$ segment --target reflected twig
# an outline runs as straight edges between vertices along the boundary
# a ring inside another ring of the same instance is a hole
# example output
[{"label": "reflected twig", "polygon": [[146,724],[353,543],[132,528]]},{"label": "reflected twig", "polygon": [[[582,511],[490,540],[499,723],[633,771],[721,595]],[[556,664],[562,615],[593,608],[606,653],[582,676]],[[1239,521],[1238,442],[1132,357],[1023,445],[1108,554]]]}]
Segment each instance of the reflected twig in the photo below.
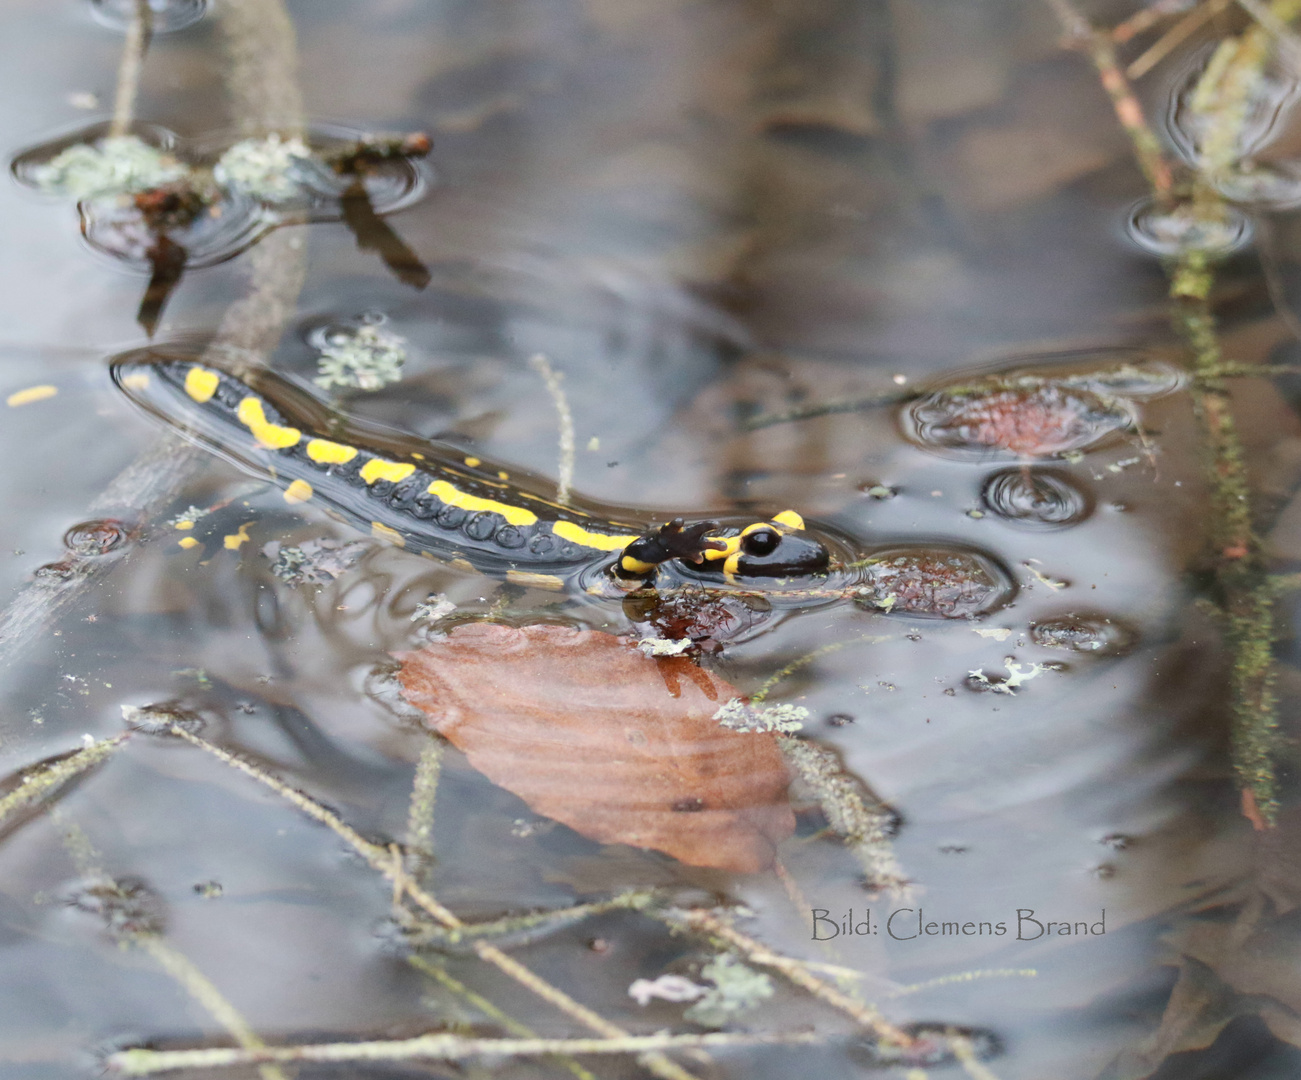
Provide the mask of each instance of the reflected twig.
[{"label": "reflected twig", "polygon": [[573,477],[575,456],[575,441],[573,417],[561,382],[562,376],[553,369],[548,358],[543,354],[539,353],[530,358],[529,363],[541,376],[553,401],[557,413],[559,449],[556,501],[563,505],[568,505]]},{"label": "reflected twig", "polygon": [[133,122],[143,60],[148,48],[152,34],[153,14],[148,0],[134,0],[133,9],[127,26],[122,56],[118,67],[113,115],[108,131],[109,137],[121,137],[128,133]]}]

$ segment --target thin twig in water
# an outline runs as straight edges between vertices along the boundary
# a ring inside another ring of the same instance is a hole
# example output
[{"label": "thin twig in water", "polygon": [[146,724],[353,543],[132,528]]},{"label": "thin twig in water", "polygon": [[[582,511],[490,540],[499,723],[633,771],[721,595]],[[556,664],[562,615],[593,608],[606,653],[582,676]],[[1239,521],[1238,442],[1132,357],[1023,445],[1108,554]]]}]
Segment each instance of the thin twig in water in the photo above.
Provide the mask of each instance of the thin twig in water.
[{"label": "thin twig in water", "polygon": [[[533,1039],[539,1037],[532,1029],[507,1014],[496,1005],[455,978],[440,965],[430,962],[427,958],[414,954],[407,957],[407,963],[464,1000],[467,1004],[498,1024],[510,1034],[522,1039]],[[593,1074],[573,1058],[557,1055],[554,1061],[568,1070],[579,1080],[598,1080]]]},{"label": "thin twig in water", "polygon": [[131,16],[127,26],[122,56],[118,68],[113,114],[108,133],[110,137],[121,137],[128,133],[134,121],[135,109],[144,57],[149,45],[152,32],[153,13],[148,0],[135,0]]},{"label": "thin twig in water", "polygon": [[23,774],[18,787],[0,799],[0,828],[12,816],[40,801],[71,780],[104,761],[119,749],[132,734],[128,732],[109,739],[94,742],[51,764],[37,767]]},{"label": "thin twig in water", "polygon": [[541,376],[552,398],[558,417],[559,459],[557,475],[557,502],[568,505],[574,470],[575,450],[575,438],[572,414],[561,382],[562,376],[553,369],[547,357],[540,353],[530,358],[529,363]]},{"label": "thin twig in water", "polygon": [[[389,881],[400,881],[404,895],[445,927],[458,930],[466,925],[424,889],[406,877],[401,854],[366,840],[334,813],[255,765],[173,724],[170,732],[219,759],[274,791],[301,811],[332,830]],[[497,948],[485,942],[475,942],[472,949],[481,959],[497,968],[573,1019],[607,1039],[625,1038],[628,1033],[570,996]],[[662,1054],[649,1052],[641,1062],[662,1080],[697,1080],[692,1074]]]},{"label": "thin twig in water", "polygon": [[743,431],[753,431],[778,424],[842,413],[856,412],[898,404],[916,399],[919,394],[915,391],[901,392],[888,392],[858,399],[811,404],[776,413],[761,414],[745,421],[740,425]]},{"label": "thin twig in water", "polygon": [[256,1050],[210,1049],[167,1051],[134,1049],[116,1052],[105,1059],[108,1067],[126,1076],[141,1076],[174,1069],[235,1067],[270,1061],[283,1063],[427,1060],[455,1061],[481,1057],[532,1057],[562,1054],[644,1054],[651,1051],[818,1044],[826,1039],[815,1032],[760,1034],[718,1032],[695,1035],[658,1034],[597,1039],[517,1039],[469,1038],[448,1034],[432,1034],[404,1040],[297,1045]]},{"label": "thin twig in water", "polygon": [[1229,7],[1233,0],[1206,0],[1177,23],[1155,43],[1127,67],[1126,74],[1128,78],[1135,81],[1143,77],[1204,25]]}]

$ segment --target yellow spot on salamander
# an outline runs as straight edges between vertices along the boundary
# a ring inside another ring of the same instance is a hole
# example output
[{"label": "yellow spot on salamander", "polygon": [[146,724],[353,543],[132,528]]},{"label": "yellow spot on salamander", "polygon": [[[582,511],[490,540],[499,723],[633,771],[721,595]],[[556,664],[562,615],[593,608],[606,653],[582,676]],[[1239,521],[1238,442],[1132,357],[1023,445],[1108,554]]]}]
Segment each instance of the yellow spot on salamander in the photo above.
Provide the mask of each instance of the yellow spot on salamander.
[{"label": "yellow spot on salamander", "polygon": [[371,484],[381,479],[396,483],[405,479],[415,471],[415,466],[409,463],[400,463],[388,461],[380,458],[373,458],[360,468],[359,474],[365,483]]},{"label": "yellow spot on salamander", "polygon": [[6,404],[10,407],[18,407],[50,398],[58,394],[58,387],[49,384],[35,386],[10,394],[6,399]]},{"label": "yellow spot on salamander", "polygon": [[405,547],[405,539],[400,532],[385,525],[379,522],[371,522],[372,534],[375,538],[389,542],[400,547]]},{"label": "yellow spot on salamander", "polygon": [[520,585],[555,591],[563,590],[565,585],[563,579],[555,575],[532,572],[528,572],[512,569],[507,572],[507,580],[512,583]]},{"label": "yellow spot on salamander", "polygon": [[639,537],[634,534],[610,535],[592,532],[572,522],[560,521],[552,524],[552,532],[559,538],[587,547],[605,551],[621,550]]},{"label": "yellow spot on salamander", "polygon": [[778,514],[772,519],[773,523],[786,526],[793,529],[804,530],[806,526],[803,518],[796,512],[792,510],[787,510]]},{"label": "yellow spot on salamander", "polygon": [[312,496],[314,492],[311,484],[302,479],[295,479],[287,488],[283,494],[285,502],[292,505],[308,501]]},{"label": "yellow spot on salamander", "polygon": [[319,464],[342,464],[351,460],[359,452],[356,448],[318,438],[309,441],[305,449],[310,460]]},{"label": "yellow spot on salamander", "polygon": [[138,391],[143,391],[148,389],[150,382],[150,375],[146,372],[136,372],[124,375],[121,381],[123,386],[128,389]]},{"label": "yellow spot on salamander", "polygon": [[174,523],[174,527],[178,530],[184,531],[193,529],[195,522],[192,520],[182,520]]},{"label": "yellow spot on salamander", "polygon": [[730,559],[739,553],[741,540],[741,536],[731,537],[710,537],[710,539],[720,540],[726,545],[721,549],[710,549],[703,552],[704,558],[711,561]]},{"label": "yellow spot on salamander", "polygon": [[621,568],[628,573],[639,574],[646,574],[654,569],[656,564],[642,561],[630,556],[625,555],[621,558],[620,563]]},{"label": "yellow spot on salamander", "polygon": [[258,442],[263,446],[270,449],[277,449],[291,447],[297,444],[301,437],[301,432],[297,429],[270,423],[266,418],[262,402],[258,397],[250,396],[242,400],[237,409],[237,418],[248,427]]},{"label": "yellow spot on salamander", "polygon": [[434,495],[446,504],[470,511],[488,511],[500,514],[509,524],[517,526],[533,525],[538,519],[532,511],[493,500],[477,497],[461,491],[445,480],[436,480],[429,485],[427,492]]},{"label": "yellow spot on salamander", "polygon": [[237,550],[246,542],[250,539],[247,531],[253,522],[246,522],[239,527],[236,533],[223,536],[223,543],[226,550]]},{"label": "yellow spot on salamander", "polygon": [[479,466],[481,464],[481,460],[476,457],[467,457],[463,460],[465,465],[472,468]]},{"label": "yellow spot on salamander", "polygon": [[182,538],[178,541],[178,545],[182,548],[187,550],[199,546],[200,542],[193,536],[187,536]]},{"label": "yellow spot on salamander", "polygon": [[214,372],[204,368],[196,366],[191,368],[187,373],[184,384],[185,393],[196,402],[201,404],[207,402],[212,398],[219,386],[219,376]]}]

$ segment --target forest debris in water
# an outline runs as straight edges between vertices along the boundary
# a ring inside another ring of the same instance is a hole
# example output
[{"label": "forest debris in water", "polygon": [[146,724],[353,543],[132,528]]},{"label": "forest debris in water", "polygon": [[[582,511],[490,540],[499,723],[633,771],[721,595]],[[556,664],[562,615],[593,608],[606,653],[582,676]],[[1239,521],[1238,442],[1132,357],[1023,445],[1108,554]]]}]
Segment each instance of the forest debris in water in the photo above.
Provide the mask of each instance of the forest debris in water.
[{"label": "forest debris in water", "polygon": [[411,622],[422,622],[432,624],[451,614],[457,610],[457,605],[448,599],[443,593],[429,595],[425,600],[418,603],[411,617]]},{"label": "forest debris in water", "polygon": [[711,719],[721,702],[736,696],[735,688],[683,658],[650,659],[614,635],[550,625],[515,627],[480,622],[456,627],[446,638],[400,657],[404,697],[429,715],[431,725],[465,753],[474,767],[524,800],[534,810],[602,843],[622,843],[664,851],[686,863],[752,873],[772,865],[775,845],[794,830],[794,816],[785,797],[789,776],[772,735],[728,732]]},{"label": "forest debris in water", "polygon": [[272,561],[271,573],[286,584],[295,587],[305,584],[325,584],[336,579],[355,565],[369,547],[365,541],[340,541],[326,538],[305,541],[299,546],[282,545],[279,541],[270,542],[262,548],[262,555]]},{"label": "forest debris in water", "polygon": [[247,139],[236,143],[224,152],[213,168],[213,177],[219,185],[273,205],[301,198],[305,171],[321,168],[313,160],[312,151],[300,137],[283,138],[274,132],[259,139]]},{"label": "forest debris in water", "polygon": [[654,980],[641,978],[634,981],[628,988],[628,994],[641,1006],[645,1006],[655,999],[676,1003],[694,1001],[707,993],[707,988],[692,982],[684,976],[669,974],[662,974]]},{"label": "forest debris in water", "polygon": [[760,1005],[775,993],[770,976],[747,966],[733,953],[721,953],[705,964],[701,970],[701,977],[712,984],[693,1006],[685,1011],[684,1018],[704,1026],[719,1027]]},{"label": "forest debris in water", "polygon": [[378,325],[367,323],[350,332],[337,332],[331,335],[320,352],[317,363],[319,372],[312,382],[325,389],[340,387],[373,391],[400,380],[407,357],[406,339]]},{"label": "forest debris in water", "polygon": [[739,698],[733,698],[726,702],[713,716],[724,728],[744,732],[773,732],[783,734],[793,734],[803,729],[805,720],[809,718],[809,709],[785,703],[767,707],[757,707]]},{"label": "forest debris in water", "polygon": [[29,173],[31,182],[41,191],[71,198],[79,201],[142,192],[182,180],[189,174],[188,166],[132,134],[101,139],[96,144],[74,143],[46,163],[34,166]]}]

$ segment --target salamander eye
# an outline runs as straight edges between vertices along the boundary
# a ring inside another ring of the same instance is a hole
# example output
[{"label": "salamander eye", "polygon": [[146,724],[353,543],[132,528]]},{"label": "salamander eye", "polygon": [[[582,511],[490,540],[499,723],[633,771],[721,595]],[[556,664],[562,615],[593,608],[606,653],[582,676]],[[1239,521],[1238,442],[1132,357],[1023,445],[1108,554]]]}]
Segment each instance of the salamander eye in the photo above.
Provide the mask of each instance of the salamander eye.
[{"label": "salamander eye", "polygon": [[775,550],[780,542],[780,535],[776,530],[764,528],[755,530],[744,535],[741,541],[741,548],[745,554],[756,557],[767,556]]}]

